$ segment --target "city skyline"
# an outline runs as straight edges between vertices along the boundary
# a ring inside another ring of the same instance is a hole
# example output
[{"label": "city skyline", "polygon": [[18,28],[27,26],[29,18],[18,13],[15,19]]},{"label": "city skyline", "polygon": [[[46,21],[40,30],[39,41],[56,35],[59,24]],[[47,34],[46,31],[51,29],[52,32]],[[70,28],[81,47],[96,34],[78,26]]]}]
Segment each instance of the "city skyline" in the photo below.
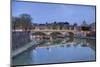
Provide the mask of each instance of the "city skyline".
[{"label": "city skyline", "polygon": [[88,23],[90,24],[94,22],[95,22],[95,6],[89,6],[77,5],[65,4],[67,5],[59,4],[55,4],[39,3],[23,2],[12,2],[12,9],[13,13],[12,11],[12,16],[19,16],[21,14],[25,13],[31,15],[32,19],[33,18],[32,22],[35,23],[43,23],[41,24],[47,23],[45,22],[51,23],[55,21],[60,22],[64,22],[66,21],[70,23],[71,24],[77,23],[78,24],[82,24],[82,23],[84,20]]}]

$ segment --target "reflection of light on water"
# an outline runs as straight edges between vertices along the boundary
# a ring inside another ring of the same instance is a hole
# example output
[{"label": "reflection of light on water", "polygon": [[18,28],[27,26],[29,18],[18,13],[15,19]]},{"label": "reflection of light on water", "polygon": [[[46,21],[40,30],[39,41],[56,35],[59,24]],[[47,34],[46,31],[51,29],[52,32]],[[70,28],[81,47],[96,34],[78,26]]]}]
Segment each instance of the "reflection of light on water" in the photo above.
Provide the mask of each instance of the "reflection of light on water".
[{"label": "reflection of light on water", "polygon": [[33,53],[37,53],[36,48],[35,50],[34,48]]},{"label": "reflection of light on water", "polygon": [[36,49],[35,51],[34,49],[34,53],[37,53]]},{"label": "reflection of light on water", "polygon": [[49,52],[51,52],[51,48],[50,47]]},{"label": "reflection of light on water", "polygon": [[87,43],[87,47],[88,46],[91,44]]},{"label": "reflection of light on water", "polygon": [[[64,42],[66,41],[66,39],[61,43],[55,43],[57,44],[50,42],[46,42],[46,44],[40,44],[29,50],[29,52],[27,53],[22,54],[17,57],[16,60],[19,64],[20,61],[22,61],[22,63],[26,63],[26,64],[30,63],[28,64],[42,63],[51,62],[49,63],[57,62],[59,61],[59,62],[66,61],[66,62],[75,61],[79,59],[81,59],[85,61],[90,60],[94,60],[95,58],[95,39],[94,41],[83,39],[76,39],[75,37],[75,40],[73,42],[71,41]],[[83,47],[82,44],[85,44]],[[72,58],[74,59],[69,59]],[[60,59],[62,60],[60,60],[59,59]],[[27,60],[29,61],[26,61]]]},{"label": "reflection of light on water", "polygon": [[47,49],[50,53],[51,52],[51,48],[49,47],[47,47]]},{"label": "reflection of light on water", "polygon": [[87,47],[91,44],[84,42],[83,42],[79,44],[81,45],[79,46],[83,47]]}]

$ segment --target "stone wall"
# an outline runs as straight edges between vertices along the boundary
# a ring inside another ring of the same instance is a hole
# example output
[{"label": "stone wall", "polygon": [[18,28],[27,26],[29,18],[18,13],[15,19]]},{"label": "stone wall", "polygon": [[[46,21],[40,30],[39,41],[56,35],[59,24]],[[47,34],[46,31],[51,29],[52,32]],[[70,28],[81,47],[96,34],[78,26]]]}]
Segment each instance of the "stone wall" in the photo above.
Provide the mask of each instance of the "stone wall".
[{"label": "stone wall", "polygon": [[29,34],[31,33],[27,32],[20,32],[16,31],[18,32],[12,32],[12,50],[15,50],[24,46],[31,41],[30,39],[30,35]]}]

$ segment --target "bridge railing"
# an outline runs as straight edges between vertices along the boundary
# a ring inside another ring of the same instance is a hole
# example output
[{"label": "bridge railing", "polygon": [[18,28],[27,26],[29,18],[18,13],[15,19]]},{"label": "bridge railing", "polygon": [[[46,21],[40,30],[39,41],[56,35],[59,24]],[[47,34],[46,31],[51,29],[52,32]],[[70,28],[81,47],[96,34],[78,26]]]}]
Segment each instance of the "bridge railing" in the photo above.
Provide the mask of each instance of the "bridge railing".
[{"label": "bridge railing", "polygon": [[77,30],[63,30],[65,29],[61,30],[57,29],[58,30],[50,29],[45,29],[41,30],[39,29],[36,29],[32,30],[29,31],[66,31],[71,32],[75,32]]}]

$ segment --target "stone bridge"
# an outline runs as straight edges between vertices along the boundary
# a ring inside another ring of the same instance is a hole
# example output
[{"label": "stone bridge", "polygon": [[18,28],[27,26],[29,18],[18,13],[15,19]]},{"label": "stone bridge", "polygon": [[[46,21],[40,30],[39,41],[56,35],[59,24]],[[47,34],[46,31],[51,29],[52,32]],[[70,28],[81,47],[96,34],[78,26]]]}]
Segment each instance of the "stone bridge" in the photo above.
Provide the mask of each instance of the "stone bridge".
[{"label": "stone bridge", "polygon": [[31,33],[35,33],[39,32],[40,33],[44,33],[45,35],[49,35],[55,32],[57,32],[61,34],[62,35],[69,35],[70,33],[75,34],[78,32],[75,30],[31,30]]}]

